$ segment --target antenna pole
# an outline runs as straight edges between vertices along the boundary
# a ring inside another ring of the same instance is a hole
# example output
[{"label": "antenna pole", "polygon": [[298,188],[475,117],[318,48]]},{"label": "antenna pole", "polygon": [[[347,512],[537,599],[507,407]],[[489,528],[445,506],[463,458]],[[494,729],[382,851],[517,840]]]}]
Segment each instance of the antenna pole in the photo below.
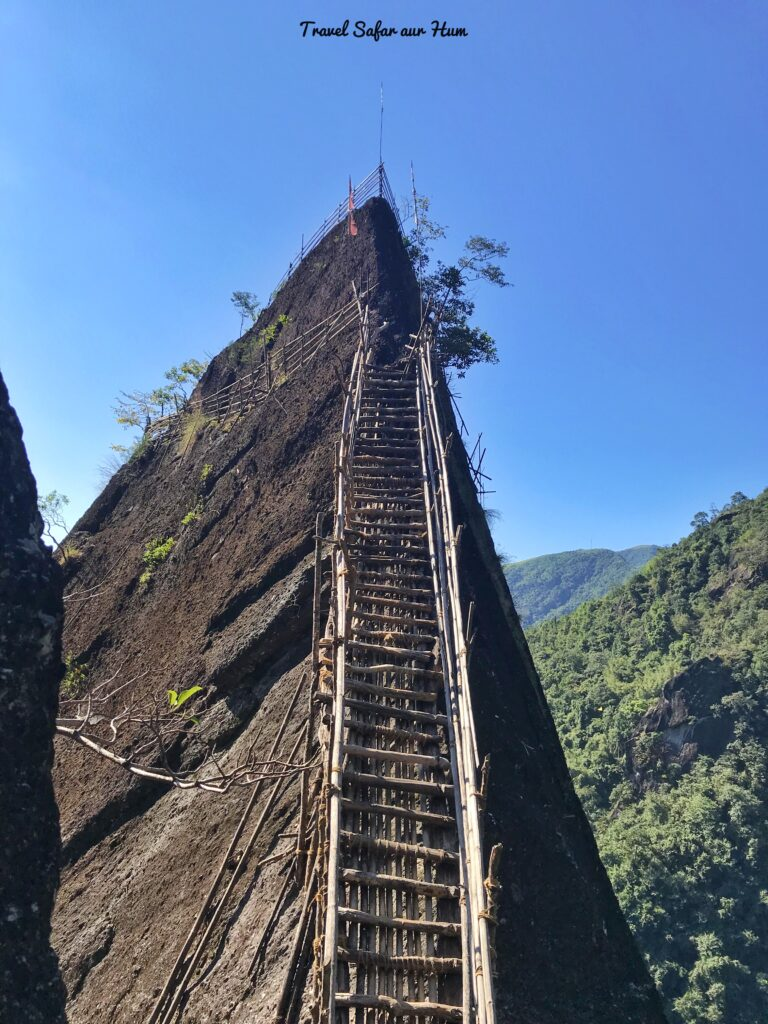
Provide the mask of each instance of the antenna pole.
[{"label": "antenna pole", "polygon": [[380,134],[379,157],[379,165],[381,165],[383,161],[383,124],[384,104],[383,81],[380,85]]}]

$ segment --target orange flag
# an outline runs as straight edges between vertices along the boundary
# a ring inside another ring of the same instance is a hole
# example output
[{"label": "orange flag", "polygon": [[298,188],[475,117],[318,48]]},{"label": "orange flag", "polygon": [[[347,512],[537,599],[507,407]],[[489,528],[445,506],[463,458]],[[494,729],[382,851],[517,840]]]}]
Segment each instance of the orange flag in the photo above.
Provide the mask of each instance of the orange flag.
[{"label": "orange flag", "polygon": [[348,227],[350,236],[357,236],[358,231],[354,216],[354,195],[351,178],[351,175],[349,179],[348,218]]}]

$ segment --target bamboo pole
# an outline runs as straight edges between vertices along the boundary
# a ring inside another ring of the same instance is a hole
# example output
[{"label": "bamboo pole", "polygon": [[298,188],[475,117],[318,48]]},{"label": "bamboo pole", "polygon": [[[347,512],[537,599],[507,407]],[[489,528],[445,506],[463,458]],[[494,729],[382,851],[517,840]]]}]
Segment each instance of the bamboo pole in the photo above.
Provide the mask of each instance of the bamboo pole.
[{"label": "bamboo pole", "polygon": [[[212,884],[194,923],[179,953],[169,976],[156,1002],[147,1024],[155,1024],[159,1020],[163,1004],[168,995],[187,954],[202,923],[206,916],[215,896],[217,889],[227,870],[249,817],[261,792],[262,785],[260,781],[254,789],[243,812]],[[275,756],[291,715],[295,707],[306,676],[303,675],[292,697],[272,746],[269,757],[271,761]]]},{"label": "bamboo pole", "polygon": [[467,666],[467,654],[460,609],[456,541],[445,453],[438,415],[434,400],[435,384],[432,376],[429,347],[425,346],[426,352],[422,354],[421,363],[426,383],[426,401],[438,459],[445,534],[449,539],[447,550],[453,623],[457,638],[458,657],[459,694],[464,710],[462,727],[467,731],[469,749],[465,753],[465,771],[470,784],[468,793],[469,813],[468,821],[472,848],[477,852],[470,865],[470,875],[473,885],[476,927],[479,940],[479,955],[476,959],[475,972],[482,998],[478,1000],[478,1024],[495,1024],[490,942],[487,919],[483,916],[485,905],[485,890],[482,869],[482,851],[476,773],[478,765],[477,748]]},{"label": "bamboo pole", "polygon": [[460,902],[463,953],[462,962],[462,1020],[471,1021],[474,987],[470,969],[470,957],[472,945],[472,933],[470,911],[467,900],[468,894],[467,864],[464,822],[467,811],[466,787],[463,773],[459,771],[457,744],[457,706],[452,683],[453,658],[446,627],[446,616],[445,607],[447,600],[444,569],[441,573],[432,521],[434,502],[430,481],[434,480],[431,457],[428,447],[428,435],[424,417],[421,372],[417,362],[417,410],[419,418],[419,435],[425,508],[427,512],[428,539],[441,650],[444,667],[445,702],[448,719],[449,744],[454,791],[460,796],[455,802],[457,829],[461,859],[460,877],[463,890],[463,898]]}]

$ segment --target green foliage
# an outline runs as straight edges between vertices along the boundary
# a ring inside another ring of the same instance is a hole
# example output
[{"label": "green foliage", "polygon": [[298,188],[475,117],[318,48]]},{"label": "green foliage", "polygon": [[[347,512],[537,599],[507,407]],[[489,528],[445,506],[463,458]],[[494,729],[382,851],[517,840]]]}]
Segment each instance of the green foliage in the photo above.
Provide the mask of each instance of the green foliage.
[{"label": "green foliage", "polygon": [[205,427],[212,422],[211,418],[205,415],[200,407],[194,407],[181,415],[181,428],[177,448],[179,455],[183,455],[189,450]]},{"label": "green foliage", "polygon": [[80,664],[73,654],[68,654],[64,660],[64,666],[65,670],[60,687],[61,695],[68,699],[73,699],[79,696],[84,690],[87,682],[88,673],[87,664]]},{"label": "green foliage", "polygon": [[192,509],[189,510],[181,520],[182,525],[186,526],[200,519],[204,510],[204,501],[202,497],[199,497]]},{"label": "green foliage", "polygon": [[199,480],[201,484],[206,484],[207,481],[214,467],[211,464],[205,463],[200,473]]},{"label": "green foliage", "polygon": [[191,698],[203,690],[202,686],[197,684],[180,692],[169,688],[168,692],[169,706],[174,709],[179,709]]},{"label": "green foliage", "polygon": [[168,557],[176,542],[172,536],[162,539],[157,538],[150,540],[146,546],[142,556],[145,567],[139,578],[140,585],[145,586],[150,582],[156,570]]},{"label": "green foliage", "polygon": [[467,291],[469,285],[481,280],[503,288],[509,284],[498,261],[508,255],[508,245],[479,235],[470,236],[455,265],[432,260],[433,242],[446,237],[446,229],[432,220],[429,214],[429,198],[416,196],[417,225],[406,240],[406,246],[421,286],[425,303],[430,302],[435,330],[435,353],[442,366],[456,370],[459,377],[463,377],[470,366],[481,362],[498,363],[498,356],[495,341],[487,332],[469,323],[476,305]]},{"label": "green foliage", "polygon": [[540,621],[569,613],[585,601],[606,595],[613,587],[623,582],[658,552],[658,546],[642,545],[620,551],[604,549],[586,549],[541,556],[504,565],[505,575],[523,626],[528,627]]},{"label": "green foliage", "polygon": [[[170,708],[175,711],[179,711],[187,702],[198,694],[203,691],[203,686],[196,684],[180,692],[170,689],[167,691]],[[199,718],[191,716],[188,721],[199,726]]]},{"label": "green foliage", "polygon": [[54,490],[43,496],[38,496],[38,508],[43,524],[43,536],[48,538],[55,548],[59,548],[59,543],[54,535],[54,531],[69,532],[64,515],[64,509],[69,503],[69,499],[66,495]]},{"label": "green foliage", "polygon": [[77,562],[82,558],[83,551],[73,543],[63,542],[56,553],[56,557],[61,565]]},{"label": "green foliage", "polygon": [[134,391],[129,393],[122,392],[114,408],[116,422],[126,429],[138,429],[142,431],[134,437],[129,445],[112,444],[112,449],[123,462],[140,457],[147,449],[152,439],[146,430],[155,421],[168,415],[178,413],[186,407],[190,393],[205,371],[208,364],[194,359],[188,359],[179,365],[172,367],[163,375],[168,383],[149,392]]},{"label": "green foliage", "polygon": [[[527,633],[579,796],[589,816],[616,893],[651,967],[673,1024],[757,1024],[768,1019],[768,969],[764,952],[768,939],[768,522],[768,490],[752,501],[742,497],[710,516],[684,541],[663,551],[623,585],[604,598],[585,603],[568,616],[537,624]],[[692,672],[715,656],[729,685],[724,695],[709,695],[697,718],[710,723],[727,722],[721,752],[682,765],[663,735],[640,720],[657,702],[663,684],[682,669]],[[631,751],[635,774],[627,765]]]},{"label": "green foliage", "polygon": [[250,320],[252,324],[255,324],[259,314],[260,304],[257,297],[254,293],[247,291],[237,291],[232,292],[231,301],[240,317],[240,333],[242,334],[244,324],[246,320]]},{"label": "green foliage", "polygon": [[292,321],[288,315],[283,313],[278,315],[272,322],[255,334],[249,333],[233,350],[234,359],[237,365],[243,365],[257,363],[263,359],[262,352],[274,346],[282,331]]}]

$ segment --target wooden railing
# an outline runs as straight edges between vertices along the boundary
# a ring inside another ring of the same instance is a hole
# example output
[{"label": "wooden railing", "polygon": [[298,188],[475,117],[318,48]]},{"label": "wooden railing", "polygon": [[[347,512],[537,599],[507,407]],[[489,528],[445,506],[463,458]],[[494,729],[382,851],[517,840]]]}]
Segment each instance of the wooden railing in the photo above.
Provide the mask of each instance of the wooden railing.
[{"label": "wooden railing", "polygon": [[[400,231],[404,232],[396,200],[383,164],[382,162],[367,177],[352,189],[352,199],[356,208],[372,197],[377,196],[385,199],[395,215]],[[286,271],[276,286],[274,294],[278,292],[301,263],[333,228],[343,221],[349,215],[349,196],[346,196],[307,241],[303,239],[301,249],[290,263]]]},{"label": "wooden railing", "polygon": [[360,295],[355,297],[322,321],[296,336],[262,346],[258,356],[259,362],[253,369],[212,393],[204,396],[193,396],[181,412],[160,418],[150,423],[147,432],[152,436],[174,433],[181,427],[185,413],[201,414],[212,419],[221,420],[241,413],[265,400],[274,389],[283,383],[312,359],[333,340],[358,322],[359,299],[368,297],[375,287],[375,283],[368,283]]}]

